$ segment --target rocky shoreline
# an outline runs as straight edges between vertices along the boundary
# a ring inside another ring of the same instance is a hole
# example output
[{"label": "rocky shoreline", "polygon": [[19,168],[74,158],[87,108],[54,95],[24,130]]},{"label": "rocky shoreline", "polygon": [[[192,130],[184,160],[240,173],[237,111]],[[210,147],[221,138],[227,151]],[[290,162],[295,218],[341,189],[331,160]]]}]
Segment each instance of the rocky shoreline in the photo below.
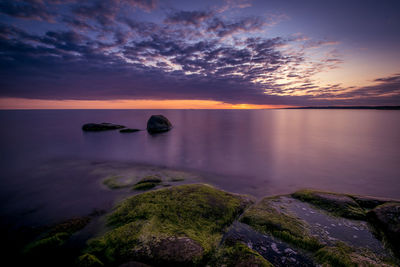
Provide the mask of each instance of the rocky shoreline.
[{"label": "rocky shoreline", "polygon": [[[23,263],[37,263],[42,266],[225,266],[399,266],[400,202],[387,199],[305,190],[299,191],[289,195],[266,197],[258,201],[249,196],[230,193],[205,184],[181,184],[184,178],[180,176],[173,177],[174,173],[168,173],[164,176],[149,175],[136,180],[126,180],[122,177],[109,177],[102,182],[111,190],[123,190],[129,188],[146,192],[134,195],[122,201],[107,215],[100,213],[72,219],[44,229],[32,237],[21,249],[19,260]],[[81,246],[76,246],[72,240],[94,219],[104,221],[105,228]]]}]

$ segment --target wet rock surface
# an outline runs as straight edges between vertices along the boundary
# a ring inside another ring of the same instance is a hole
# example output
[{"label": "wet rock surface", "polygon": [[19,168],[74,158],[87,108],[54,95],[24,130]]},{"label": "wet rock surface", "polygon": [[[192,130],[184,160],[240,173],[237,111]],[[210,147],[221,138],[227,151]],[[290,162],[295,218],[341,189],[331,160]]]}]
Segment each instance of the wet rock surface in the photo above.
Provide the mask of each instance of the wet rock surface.
[{"label": "wet rock surface", "polygon": [[240,241],[247,245],[250,248],[258,252],[263,257],[275,266],[315,266],[312,259],[304,252],[294,248],[285,242],[278,239],[270,235],[266,235],[256,231],[248,225],[236,221],[232,225],[227,233],[224,235],[223,240],[233,240]]},{"label": "wet rock surface", "polygon": [[334,216],[333,216],[314,207],[307,203],[302,202],[298,200],[283,196],[276,199],[274,205],[281,207],[287,212],[289,212],[308,224],[312,235],[320,240],[321,243],[325,245],[335,245],[336,242],[340,241],[355,247],[366,248],[376,253],[385,253],[385,249],[380,241],[375,237],[366,221],[355,220]]},{"label": "wet rock surface", "polygon": [[304,202],[310,203],[320,208],[328,211],[338,216],[355,219],[365,219],[365,212],[354,199],[347,195],[328,192],[324,192],[308,190],[302,190],[294,193],[291,196]]}]

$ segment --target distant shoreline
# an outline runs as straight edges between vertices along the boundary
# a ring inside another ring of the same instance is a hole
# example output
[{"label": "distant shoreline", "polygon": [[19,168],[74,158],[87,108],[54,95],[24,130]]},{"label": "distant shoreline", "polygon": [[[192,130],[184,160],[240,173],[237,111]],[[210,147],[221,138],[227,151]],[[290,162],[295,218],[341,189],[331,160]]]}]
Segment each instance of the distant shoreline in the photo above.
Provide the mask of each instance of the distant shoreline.
[{"label": "distant shoreline", "polygon": [[287,109],[363,109],[382,110],[400,110],[400,106],[323,106],[315,107],[310,106],[306,107],[296,107],[284,108]]}]

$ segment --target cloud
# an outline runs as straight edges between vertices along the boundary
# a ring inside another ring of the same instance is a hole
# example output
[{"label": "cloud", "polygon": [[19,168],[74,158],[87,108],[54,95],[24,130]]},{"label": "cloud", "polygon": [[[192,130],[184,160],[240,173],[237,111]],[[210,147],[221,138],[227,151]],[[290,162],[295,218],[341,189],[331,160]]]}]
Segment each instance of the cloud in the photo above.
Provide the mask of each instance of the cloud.
[{"label": "cloud", "polygon": [[177,12],[170,13],[164,21],[166,23],[174,24],[178,24],[180,23],[186,25],[192,25],[197,26],[204,21],[208,19],[213,16],[213,13],[209,11],[175,11]]},{"label": "cloud", "polygon": [[[313,75],[340,64],[342,60],[336,51],[332,50],[318,60],[307,57],[307,49],[317,46],[324,47],[335,46],[335,43],[296,36],[270,38],[260,34],[277,21],[274,16],[258,17],[225,17],[216,12],[204,10],[180,11],[163,11],[165,16],[146,20],[123,11],[126,7],[149,11],[157,7],[156,1],[139,1],[114,0],[108,1],[72,2],[63,5],[56,1],[37,2],[49,5],[62,5],[63,12],[55,14],[57,21],[55,28],[53,23],[45,30],[35,32],[7,24],[0,24],[0,96],[51,99],[209,99],[236,104],[241,103],[264,104],[319,104],[335,101],[337,96],[348,99],[367,96],[374,98],[384,97],[388,94],[398,94],[398,76],[375,79],[377,86],[366,88],[343,88],[337,84],[321,87],[313,80]],[[294,43],[301,43],[295,48]]]},{"label": "cloud", "polygon": [[40,1],[24,0],[16,0],[12,1],[2,0],[0,3],[0,12],[7,15],[18,18],[37,20],[49,21],[53,21],[54,16],[48,9],[44,2]]}]

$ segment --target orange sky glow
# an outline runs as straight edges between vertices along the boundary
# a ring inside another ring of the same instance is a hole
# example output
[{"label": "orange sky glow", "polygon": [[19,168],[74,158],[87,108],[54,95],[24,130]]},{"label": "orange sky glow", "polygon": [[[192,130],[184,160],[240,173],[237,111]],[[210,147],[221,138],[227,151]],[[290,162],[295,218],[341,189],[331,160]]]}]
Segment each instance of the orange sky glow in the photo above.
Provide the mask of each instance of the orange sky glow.
[{"label": "orange sky glow", "polygon": [[13,98],[0,98],[0,109],[261,109],[284,108],[291,107],[286,105],[266,105],[244,104],[233,104],[210,100],[43,100],[35,99]]}]

